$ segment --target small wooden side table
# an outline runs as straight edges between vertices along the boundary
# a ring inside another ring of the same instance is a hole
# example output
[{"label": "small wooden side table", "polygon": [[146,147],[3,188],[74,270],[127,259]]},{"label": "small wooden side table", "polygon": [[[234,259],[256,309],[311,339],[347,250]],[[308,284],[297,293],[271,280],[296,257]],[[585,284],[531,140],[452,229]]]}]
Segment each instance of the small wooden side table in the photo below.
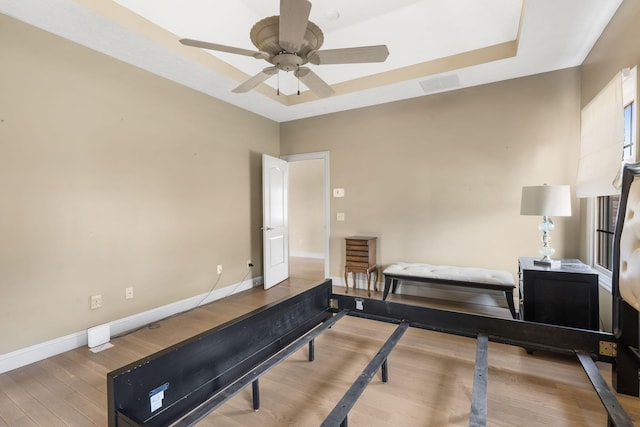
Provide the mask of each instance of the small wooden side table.
[{"label": "small wooden side table", "polygon": [[378,275],[376,261],[376,245],[377,237],[363,236],[354,236],[346,238],[345,282],[346,293],[348,293],[348,272],[352,273],[354,290],[356,283],[356,273],[361,273],[366,274],[368,291],[368,296],[370,296],[371,282],[371,273],[375,271],[374,290],[378,290],[377,285]]}]

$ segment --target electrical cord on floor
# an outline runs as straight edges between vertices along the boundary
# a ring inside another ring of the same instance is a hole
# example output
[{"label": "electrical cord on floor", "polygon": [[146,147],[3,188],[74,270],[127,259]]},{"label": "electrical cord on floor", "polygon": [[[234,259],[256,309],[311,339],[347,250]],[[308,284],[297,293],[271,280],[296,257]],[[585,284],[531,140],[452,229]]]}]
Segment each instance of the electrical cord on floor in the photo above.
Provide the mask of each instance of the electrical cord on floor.
[{"label": "electrical cord on floor", "polygon": [[[208,291],[204,297],[193,307],[171,315],[150,323],[128,331],[126,331],[120,334],[112,336],[111,338],[119,338],[130,334],[146,328],[151,329],[156,329],[161,326],[160,322],[185,314],[194,310],[202,305],[204,301],[208,299],[212,293],[217,288],[223,273],[219,273],[215,281],[213,281]],[[225,298],[235,293],[239,286],[242,285],[245,280],[252,270],[252,267],[248,267],[246,272],[242,278],[227,295],[222,296],[220,299]]]}]

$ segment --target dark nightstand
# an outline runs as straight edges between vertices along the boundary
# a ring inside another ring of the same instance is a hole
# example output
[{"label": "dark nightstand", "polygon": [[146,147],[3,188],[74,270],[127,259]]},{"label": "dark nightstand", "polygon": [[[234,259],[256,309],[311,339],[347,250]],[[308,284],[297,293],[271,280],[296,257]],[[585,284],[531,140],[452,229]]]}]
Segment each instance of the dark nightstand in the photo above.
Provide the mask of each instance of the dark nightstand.
[{"label": "dark nightstand", "polygon": [[598,274],[592,269],[576,259],[562,259],[560,267],[552,268],[534,265],[535,258],[518,257],[519,269],[520,319],[529,321],[559,325],[583,329],[599,330]]}]

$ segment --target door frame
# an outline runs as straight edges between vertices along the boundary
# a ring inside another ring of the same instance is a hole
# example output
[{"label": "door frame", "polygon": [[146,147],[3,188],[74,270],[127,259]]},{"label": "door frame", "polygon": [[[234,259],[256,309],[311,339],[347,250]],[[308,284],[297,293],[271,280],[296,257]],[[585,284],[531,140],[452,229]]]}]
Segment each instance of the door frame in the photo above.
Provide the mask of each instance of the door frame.
[{"label": "door frame", "polygon": [[324,212],[324,267],[325,277],[330,277],[330,193],[330,184],[329,173],[330,169],[329,160],[330,156],[328,151],[323,151],[321,152],[316,152],[299,154],[285,155],[280,156],[280,158],[289,162],[293,162],[309,160],[315,160],[320,159],[324,160],[324,199],[325,203]]}]

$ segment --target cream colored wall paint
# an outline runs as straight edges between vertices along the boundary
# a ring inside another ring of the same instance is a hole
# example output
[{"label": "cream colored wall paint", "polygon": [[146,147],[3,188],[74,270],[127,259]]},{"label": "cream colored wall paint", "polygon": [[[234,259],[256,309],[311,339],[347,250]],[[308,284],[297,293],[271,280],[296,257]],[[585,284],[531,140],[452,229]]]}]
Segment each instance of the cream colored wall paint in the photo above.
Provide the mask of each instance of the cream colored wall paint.
[{"label": "cream colored wall paint", "polygon": [[[636,1],[624,0],[613,18],[583,63],[581,85],[581,106],[585,105],[610,81],[614,74],[625,68],[640,65],[640,27],[638,23],[640,19],[640,2]],[[600,294],[600,313],[604,330],[612,331],[611,317],[612,305],[611,294],[601,289]],[[587,254],[587,243],[584,237],[581,241],[581,250],[583,254]],[[582,214],[581,223],[581,229],[587,230],[586,217]],[[640,141],[640,135],[636,134],[636,141]],[[640,88],[639,86],[637,99],[640,99]],[[638,111],[636,107],[636,120],[638,123]],[[584,200],[581,205],[586,206]]]},{"label": "cream colored wall paint", "polygon": [[[0,15],[0,223],[0,290],[0,354],[206,291],[218,262],[226,266],[219,286],[240,281],[248,251],[260,272],[260,163],[260,152],[278,155],[278,125],[32,28]],[[574,184],[580,107],[591,99],[617,69],[640,62],[640,45],[619,40],[637,40],[638,2],[625,1],[584,64],[581,88],[577,70],[569,70],[381,106],[282,124],[281,148],[285,154],[330,150],[332,186],[347,187],[347,199],[332,199],[331,274],[341,277],[344,257],[343,238],[353,233],[374,233],[380,236],[379,262],[388,263],[400,259],[466,263],[515,270],[516,255],[535,255],[538,245],[537,218],[519,217],[519,187],[544,182]],[[570,219],[558,219],[552,242],[559,256],[576,256],[579,230],[576,220],[579,208]],[[105,297],[104,309],[88,311],[88,295],[99,292]],[[124,302],[124,286],[136,286],[136,299]],[[337,210],[348,213],[345,223],[334,222]]]},{"label": "cream colored wall paint", "polygon": [[632,67],[640,64],[640,27],[638,23],[640,19],[640,2],[633,0],[624,0],[616,13],[584,61],[582,67],[581,92],[582,90],[581,105],[585,105],[612,79],[615,73],[627,67]]},{"label": "cream colored wall paint", "polygon": [[301,254],[324,255],[324,159],[319,159],[289,162],[289,221],[290,251],[291,255]]},{"label": "cream colored wall paint", "polygon": [[[261,270],[261,153],[279,155],[279,124],[267,120],[1,15],[0,19],[0,354],[8,352],[206,292],[216,280],[216,263],[224,266],[218,289],[245,279],[247,258],[254,260],[256,277]],[[89,311],[89,295],[103,294],[103,309]],[[135,287],[135,299],[125,300],[124,293],[127,286]]]},{"label": "cream colored wall paint", "polygon": [[[281,150],[284,155],[328,150],[331,154],[331,187],[345,187],[347,197],[341,199],[331,198],[331,275],[341,277],[344,266],[344,237],[357,234],[378,236],[378,263],[385,265],[397,261],[414,261],[505,269],[516,275],[518,255],[536,256],[541,241],[537,226],[541,218],[519,216],[521,186],[544,184],[574,184],[579,146],[580,79],[576,68],[551,73],[335,114],[284,123],[281,127]],[[560,257],[576,257],[578,252],[579,224],[579,207],[574,199],[574,217],[557,218],[552,243]],[[335,212],[345,212],[346,222],[335,222]]]}]

